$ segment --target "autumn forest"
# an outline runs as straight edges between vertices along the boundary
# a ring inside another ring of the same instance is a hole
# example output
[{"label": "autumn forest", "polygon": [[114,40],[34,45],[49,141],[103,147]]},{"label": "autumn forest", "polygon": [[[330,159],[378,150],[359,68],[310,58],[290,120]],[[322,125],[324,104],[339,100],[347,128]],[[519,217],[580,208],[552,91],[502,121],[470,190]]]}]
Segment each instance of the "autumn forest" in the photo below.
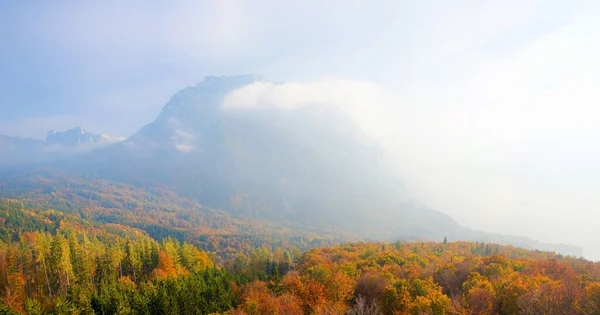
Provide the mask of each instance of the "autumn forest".
[{"label": "autumn forest", "polygon": [[0,314],[324,314],[600,314],[600,265],[586,260],[549,253],[476,242],[395,242],[389,243],[369,242],[318,244],[302,238],[291,238],[286,242],[243,242],[241,237],[219,238],[218,247],[230,249],[218,251],[195,236],[182,241],[173,237],[153,238],[144,230],[129,226],[85,219],[78,213],[31,206],[19,199],[0,199]]}]

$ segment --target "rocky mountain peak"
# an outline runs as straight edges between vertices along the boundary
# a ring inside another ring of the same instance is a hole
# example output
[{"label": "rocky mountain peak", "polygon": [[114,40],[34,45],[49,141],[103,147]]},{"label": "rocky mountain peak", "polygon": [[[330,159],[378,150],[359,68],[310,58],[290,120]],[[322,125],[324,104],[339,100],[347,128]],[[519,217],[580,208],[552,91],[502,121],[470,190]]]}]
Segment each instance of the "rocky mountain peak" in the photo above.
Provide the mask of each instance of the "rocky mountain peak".
[{"label": "rocky mountain peak", "polygon": [[74,128],[61,132],[59,132],[52,130],[47,133],[46,144],[51,145],[71,146],[92,145],[98,143],[107,142],[109,141],[108,137],[101,135],[94,134],[87,132],[84,128],[80,127],[74,127]]}]

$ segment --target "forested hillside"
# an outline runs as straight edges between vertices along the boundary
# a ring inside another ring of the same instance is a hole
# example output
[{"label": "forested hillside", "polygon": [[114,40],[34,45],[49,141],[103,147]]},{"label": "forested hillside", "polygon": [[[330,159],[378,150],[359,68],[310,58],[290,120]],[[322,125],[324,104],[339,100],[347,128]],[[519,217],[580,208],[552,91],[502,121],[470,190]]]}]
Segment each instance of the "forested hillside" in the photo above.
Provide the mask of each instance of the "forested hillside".
[{"label": "forested hillside", "polygon": [[[107,180],[74,177],[53,171],[32,173],[25,176],[7,176],[0,183],[0,196],[4,196],[22,201],[25,207],[38,210],[55,209],[57,213],[68,215],[91,223],[126,226],[144,231],[151,237],[158,240],[171,236],[181,242],[198,243],[208,250],[216,252],[219,257],[231,258],[240,251],[248,254],[252,248],[263,246],[289,247],[293,246],[303,250],[311,248],[331,245],[341,241],[357,239],[355,235],[345,230],[332,228],[326,233],[316,230],[312,227],[283,220],[274,221],[250,214],[237,214],[207,207],[191,200],[181,197],[165,187],[155,186],[144,188]],[[243,196],[233,196],[231,200],[231,207],[235,208],[237,204],[244,202]],[[26,228],[21,221],[13,225],[18,230]]]},{"label": "forested hillside", "polygon": [[194,243],[181,242],[173,238],[153,239],[146,231],[120,224],[88,220],[76,212],[66,212],[39,207],[31,208],[14,199],[0,199],[0,281],[1,313],[54,314],[386,314],[600,314],[600,264],[546,252],[534,251],[483,243],[453,242],[439,242],[352,243],[308,250],[303,253],[291,240],[286,246],[260,243],[240,243],[236,238],[221,238],[218,246],[237,250],[237,254],[212,251],[209,244],[198,240]]}]

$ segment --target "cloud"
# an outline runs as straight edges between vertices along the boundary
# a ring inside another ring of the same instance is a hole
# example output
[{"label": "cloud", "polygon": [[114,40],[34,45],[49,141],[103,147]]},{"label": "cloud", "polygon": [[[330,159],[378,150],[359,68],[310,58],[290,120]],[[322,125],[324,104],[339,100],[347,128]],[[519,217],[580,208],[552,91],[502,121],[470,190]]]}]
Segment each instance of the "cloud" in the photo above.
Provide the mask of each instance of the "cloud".
[{"label": "cloud", "polygon": [[444,210],[466,225],[490,231],[521,234],[550,242],[569,242],[585,246],[587,257],[599,259],[600,253],[594,249],[600,238],[590,235],[600,217],[595,209],[600,199],[595,191],[598,187],[595,183],[600,175],[600,149],[591,144],[600,141],[600,127],[597,122],[600,111],[597,105],[600,101],[596,88],[600,83],[600,63],[596,57],[600,52],[600,24],[593,14],[584,13],[561,27],[541,35],[514,49],[511,54],[479,61],[476,71],[465,77],[463,72],[440,85],[429,82],[411,86],[404,100],[411,108],[411,119],[406,121],[408,132],[397,134],[396,159],[412,192],[433,207]]},{"label": "cloud", "polygon": [[[587,257],[600,260],[600,252],[594,249],[600,238],[592,235],[600,218],[596,209],[599,202],[597,179],[600,175],[600,149],[593,144],[600,141],[599,109],[600,97],[596,90],[600,83],[600,62],[596,59],[600,52],[600,23],[593,15],[584,13],[576,16],[567,22],[552,26],[511,47],[510,53],[488,54],[489,45],[478,35],[469,40],[467,57],[476,56],[466,70],[458,67],[461,63],[432,71],[429,79],[418,78],[397,90],[396,96],[374,83],[329,78],[307,83],[276,84],[261,82],[235,91],[226,97],[223,106],[230,109],[277,108],[288,110],[315,103],[341,108],[361,126],[371,138],[378,141],[401,174],[410,192],[414,197],[439,210],[449,214],[467,226],[489,231],[529,236],[542,241],[570,243],[584,246]],[[520,27],[521,21],[511,21],[509,27]],[[449,42],[446,52],[454,51]],[[497,28],[494,32],[501,33],[506,28]]]},{"label": "cloud", "polygon": [[197,151],[196,138],[194,134],[185,130],[181,129],[181,123],[174,117],[170,117],[167,123],[169,127],[173,130],[174,134],[171,138],[171,142],[179,152],[186,153]]},{"label": "cloud", "polygon": [[292,110],[304,106],[322,106],[336,108],[341,110],[355,121],[372,140],[382,140],[390,131],[390,125],[382,122],[390,118],[387,114],[391,109],[391,105],[387,95],[379,86],[370,82],[325,78],[317,81],[305,83],[289,83],[279,84],[268,82],[258,82],[233,91],[224,97],[222,107],[227,110],[236,109],[249,109],[272,108],[287,110]]}]

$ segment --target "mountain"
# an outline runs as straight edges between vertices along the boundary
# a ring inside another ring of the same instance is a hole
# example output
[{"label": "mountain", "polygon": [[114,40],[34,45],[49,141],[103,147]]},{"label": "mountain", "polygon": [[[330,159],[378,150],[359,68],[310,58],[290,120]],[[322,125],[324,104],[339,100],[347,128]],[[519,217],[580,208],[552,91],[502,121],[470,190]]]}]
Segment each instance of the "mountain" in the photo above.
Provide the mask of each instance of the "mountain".
[{"label": "mountain", "polygon": [[76,127],[62,132],[49,131],[45,140],[41,140],[33,138],[23,138],[0,135],[0,150],[3,154],[0,157],[0,167],[34,164],[35,163],[43,163],[63,158],[78,153],[86,152],[92,149],[115,142],[107,136],[91,133],[80,127]]},{"label": "mountain", "polygon": [[105,144],[110,142],[110,138],[104,135],[99,135],[90,133],[84,129],[80,127],[76,127],[62,132],[57,132],[52,130],[47,133],[46,144],[49,145],[53,145],[73,147],[92,145],[99,144]]},{"label": "mountain", "polygon": [[342,227],[372,238],[410,236],[427,236],[442,238],[443,234],[458,235],[461,228],[450,218],[440,213],[412,203],[404,187],[382,161],[381,151],[377,144],[369,140],[354,123],[340,111],[316,105],[290,110],[269,109],[233,110],[221,107],[223,97],[235,89],[257,82],[269,82],[256,74],[231,77],[208,77],[197,85],[183,90],[174,95],[155,120],[124,142],[95,152],[80,163],[67,163],[75,170],[85,169],[92,175],[119,181],[141,184],[155,183],[165,185],[185,196],[209,206],[252,217],[263,217],[275,220],[285,219],[326,228],[334,226]]},{"label": "mountain", "polygon": [[[181,90],[172,97],[155,120],[142,128],[129,139],[53,164],[53,168],[77,178],[77,182],[100,179],[141,187],[148,191],[168,191],[192,203],[225,212],[240,221],[266,222],[270,229],[296,229],[320,235],[352,235],[362,239],[440,240],[446,237],[452,240],[477,240],[559,251],[581,257],[581,249],[573,246],[544,244],[524,238],[489,234],[465,228],[446,215],[411,199],[398,176],[383,162],[381,147],[367,137],[355,123],[341,111],[325,104],[309,104],[295,108],[280,109],[276,107],[244,108],[223,108],[223,98],[234,90],[253,84],[279,85],[256,74],[224,77],[209,76],[196,85]],[[60,134],[50,133],[43,146],[56,141],[62,145],[80,146],[84,143],[100,142],[80,129],[75,129]],[[13,176],[8,187],[28,186],[17,176]],[[29,173],[38,183],[50,182],[39,175]],[[52,194],[47,188],[36,186],[38,194]],[[125,223],[129,214],[112,220]],[[10,197],[18,197],[22,191],[16,190]],[[65,192],[78,194],[75,187]]]}]

